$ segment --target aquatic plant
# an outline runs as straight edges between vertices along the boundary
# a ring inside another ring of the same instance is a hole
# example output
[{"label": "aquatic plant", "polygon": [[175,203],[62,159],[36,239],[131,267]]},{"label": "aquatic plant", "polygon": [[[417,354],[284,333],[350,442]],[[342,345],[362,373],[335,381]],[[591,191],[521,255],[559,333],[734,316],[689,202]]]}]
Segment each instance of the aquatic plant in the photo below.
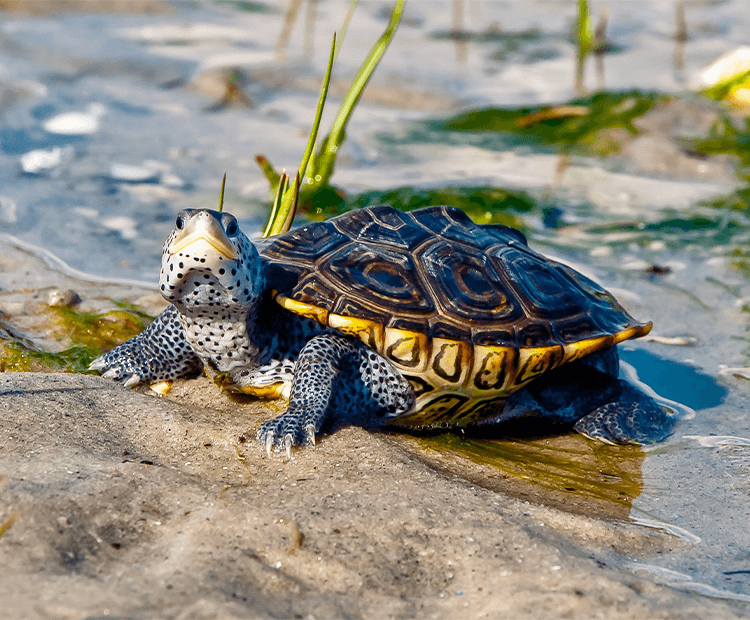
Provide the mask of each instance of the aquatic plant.
[{"label": "aquatic plant", "polygon": [[330,189],[330,180],[334,171],[337,154],[346,137],[346,128],[364,90],[395,34],[406,0],[397,0],[388,25],[361,66],[342,102],[341,106],[328,134],[323,140],[318,150],[314,151],[320,120],[327,95],[333,65],[338,52],[334,36],[327,72],[323,82],[315,120],[302,161],[294,179],[290,180],[285,172],[278,173],[266,157],[259,154],[256,158],[270,184],[274,199],[271,215],[264,231],[264,237],[289,230],[298,202],[308,200],[314,195]]},{"label": "aquatic plant", "polygon": [[658,93],[632,90],[621,92],[599,92],[575,99],[562,105],[513,108],[503,108],[491,107],[465,112],[444,121],[427,123],[428,129],[459,132],[481,132],[515,134],[527,138],[527,142],[556,147],[562,153],[576,152],[581,154],[608,155],[618,152],[621,144],[611,136],[611,129],[623,128],[633,135],[640,133],[632,122],[650,110],[660,101],[667,101],[670,97]]}]

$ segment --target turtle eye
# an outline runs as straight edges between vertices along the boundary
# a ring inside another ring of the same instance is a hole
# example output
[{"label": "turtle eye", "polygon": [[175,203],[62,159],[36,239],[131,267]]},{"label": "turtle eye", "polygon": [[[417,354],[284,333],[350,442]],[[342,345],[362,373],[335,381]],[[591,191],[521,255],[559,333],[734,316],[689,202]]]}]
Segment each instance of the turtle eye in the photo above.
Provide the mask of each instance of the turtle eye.
[{"label": "turtle eye", "polygon": [[236,220],[232,219],[226,226],[225,230],[227,235],[231,237],[236,235],[238,231],[238,226]]},{"label": "turtle eye", "polygon": [[176,224],[175,225],[176,229],[180,230],[183,229],[184,225],[184,221],[182,217],[178,216],[176,220]]}]

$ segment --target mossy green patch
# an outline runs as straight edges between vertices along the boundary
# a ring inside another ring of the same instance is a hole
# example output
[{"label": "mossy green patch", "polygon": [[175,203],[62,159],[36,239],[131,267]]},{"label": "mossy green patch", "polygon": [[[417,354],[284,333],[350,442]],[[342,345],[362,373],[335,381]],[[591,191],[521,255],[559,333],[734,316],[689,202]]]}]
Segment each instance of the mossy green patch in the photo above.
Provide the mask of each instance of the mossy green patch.
[{"label": "mossy green patch", "polygon": [[74,344],[96,347],[103,350],[112,348],[140,332],[146,327],[145,314],[141,312],[137,314],[131,311],[118,310],[99,315],[65,307],[50,307],[49,311],[56,316],[59,329],[58,334],[68,339]]},{"label": "mossy green patch", "polygon": [[129,309],[111,311],[104,314],[94,314],[66,307],[49,307],[48,311],[53,321],[53,331],[60,340],[69,341],[72,346],[61,352],[55,353],[39,350],[31,341],[10,335],[7,339],[0,340],[0,371],[39,372],[86,372],[91,361],[104,351],[108,350],[141,332],[148,324],[150,317],[140,309],[127,302],[114,302]]},{"label": "mossy green patch", "polygon": [[445,433],[419,439],[420,444],[429,449],[444,453],[455,453],[478,463],[491,466],[503,474],[552,491],[610,502],[628,507],[642,490],[641,464],[644,458],[642,447],[632,445],[622,446],[610,446],[592,442],[581,436],[573,434],[547,438],[514,438],[492,439],[460,436],[450,433]]},{"label": "mossy green patch", "polygon": [[88,371],[88,365],[103,351],[99,348],[94,346],[74,346],[59,353],[51,353],[30,348],[19,342],[12,341],[0,342],[0,371],[27,372],[67,372],[82,373]]},{"label": "mossy green patch", "polygon": [[425,188],[403,187],[380,191],[371,191],[349,197],[344,196],[332,188],[326,188],[301,205],[303,210],[315,219],[328,217],[340,213],[369,206],[386,204],[402,211],[407,211],[432,205],[447,205],[461,208],[479,224],[505,224],[524,230],[528,228],[521,216],[535,210],[541,211],[537,203],[527,193],[520,191],[512,191],[486,186],[450,187]]},{"label": "mossy green patch", "polygon": [[624,92],[598,92],[588,96],[576,99],[560,106],[547,106],[512,108],[487,108],[468,111],[442,122],[442,130],[452,132],[487,132],[506,133],[524,136],[526,143],[553,146],[564,152],[574,152],[584,154],[608,155],[617,152],[620,147],[619,141],[612,137],[611,130],[620,128],[635,136],[639,132],[632,122],[650,110],[660,101],[668,101],[670,97],[659,93],[632,90]]}]

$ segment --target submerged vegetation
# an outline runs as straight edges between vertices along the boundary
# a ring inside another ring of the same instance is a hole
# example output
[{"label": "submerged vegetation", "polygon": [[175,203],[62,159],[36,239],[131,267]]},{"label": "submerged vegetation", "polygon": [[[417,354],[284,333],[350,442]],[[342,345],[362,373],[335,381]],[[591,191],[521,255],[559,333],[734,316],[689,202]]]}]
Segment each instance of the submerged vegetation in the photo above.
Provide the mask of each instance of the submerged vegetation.
[{"label": "submerged vegetation", "polygon": [[632,90],[623,92],[597,92],[587,96],[575,99],[563,105],[513,108],[487,108],[465,112],[434,126],[446,131],[506,133],[524,137],[527,143],[554,147],[563,153],[604,156],[619,152],[620,142],[611,135],[611,130],[620,128],[635,136],[639,132],[632,122],[650,110],[660,101],[668,100],[667,96],[657,93]]}]

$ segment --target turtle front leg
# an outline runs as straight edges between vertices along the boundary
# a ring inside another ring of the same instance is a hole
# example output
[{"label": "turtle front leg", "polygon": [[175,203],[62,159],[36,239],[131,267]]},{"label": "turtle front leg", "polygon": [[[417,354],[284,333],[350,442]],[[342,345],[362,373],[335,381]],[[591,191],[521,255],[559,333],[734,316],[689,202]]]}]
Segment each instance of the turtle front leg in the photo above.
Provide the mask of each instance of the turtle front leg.
[{"label": "turtle front leg", "polygon": [[162,381],[171,381],[200,368],[201,362],[186,340],[174,306],[169,306],[142,332],[92,361],[88,368],[100,371],[105,378],[111,378],[123,383],[128,388],[142,383],[154,383]]},{"label": "turtle front leg", "polygon": [[321,428],[327,416],[334,414],[347,415],[397,415],[410,409],[414,401],[412,387],[388,361],[362,343],[338,334],[323,334],[310,339],[300,352],[296,363],[287,411],[280,416],[261,425],[257,433],[257,438],[270,454],[272,448],[278,450],[284,447],[289,455],[292,446],[314,444],[316,434]]}]

